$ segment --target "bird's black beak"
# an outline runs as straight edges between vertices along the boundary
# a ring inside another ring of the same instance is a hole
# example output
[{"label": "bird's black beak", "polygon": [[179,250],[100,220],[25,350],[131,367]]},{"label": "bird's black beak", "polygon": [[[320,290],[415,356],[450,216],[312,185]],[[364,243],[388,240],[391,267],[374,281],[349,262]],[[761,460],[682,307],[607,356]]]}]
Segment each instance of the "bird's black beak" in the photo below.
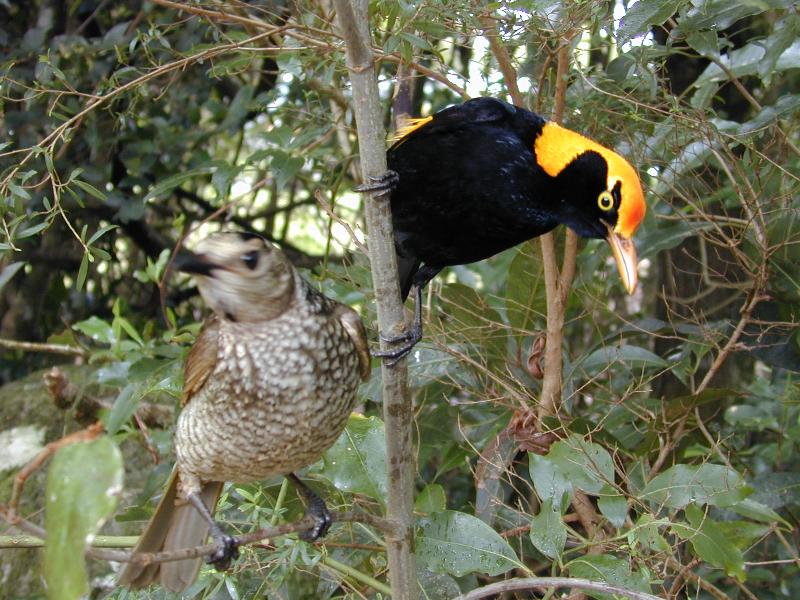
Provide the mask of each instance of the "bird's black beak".
[{"label": "bird's black beak", "polygon": [[173,266],[179,271],[195,275],[211,276],[213,270],[219,267],[203,255],[196,254],[185,249],[178,252],[174,259]]}]

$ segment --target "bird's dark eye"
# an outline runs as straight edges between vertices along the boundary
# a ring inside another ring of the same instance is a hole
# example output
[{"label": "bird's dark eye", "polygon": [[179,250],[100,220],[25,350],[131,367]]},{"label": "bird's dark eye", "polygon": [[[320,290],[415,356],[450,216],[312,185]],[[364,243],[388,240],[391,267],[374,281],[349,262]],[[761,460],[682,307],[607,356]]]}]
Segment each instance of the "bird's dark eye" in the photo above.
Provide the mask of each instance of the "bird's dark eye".
[{"label": "bird's dark eye", "polygon": [[614,199],[611,193],[607,191],[602,191],[599,195],[597,200],[599,208],[604,211],[609,211],[613,208],[614,204]]},{"label": "bird's dark eye", "polygon": [[248,269],[253,270],[257,267],[259,258],[259,254],[258,250],[253,250],[246,253],[241,256],[242,262],[246,265]]}]

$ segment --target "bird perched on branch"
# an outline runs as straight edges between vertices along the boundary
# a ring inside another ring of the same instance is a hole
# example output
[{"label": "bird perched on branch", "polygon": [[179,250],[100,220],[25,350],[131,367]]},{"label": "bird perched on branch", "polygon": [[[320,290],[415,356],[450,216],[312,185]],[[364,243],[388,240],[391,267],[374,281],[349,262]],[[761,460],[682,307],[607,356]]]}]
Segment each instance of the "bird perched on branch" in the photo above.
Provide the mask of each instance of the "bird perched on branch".
[{"label": "bird perched on branch", "polygon": [[401,346],[375,354],[398,361],[422,338],[421,309],[422,288],[445,267],[478,261],[553,229],[562,223],[583,237],[607,239],[627,292],[632,293],[637,285],[637,256],[631,239],[646,211],[640,179],[632,166],[617,153],[579,134],[548,121],[534,113],[493,98],[476,98],[421,119],[412,119],[398,133],[387,155],[388,175],[356,188],[360,191],[383,191],[390,195],[395,240],[403,300],[413,287],[416,301],[415,322],[409,333],[388,340]]},{"label": "bird perched on branch", "polygon": [[[208,561],[223,569],[238,555],[237,541],[225,533],[212,517],[224,481],[245,482],[287,473],[305,497],[316,524],[305,539],[314,539],[326,533],[331,519],[323,501],[291,473],[318,460],[339,436],[354,405],[359,382],[369,376],[370,360],[365,330],[355,311],[322,295],[302,279],[281,251],[253,233],[220,233],[199,242],[196,253],[182,253],[175,262],[180,270],[194,275],[202,298],[214,312],[204,325],[186,360],[182,410],[175,431],[177,464],[164,495],[134,552],[170,551],[204,544],[209,532],[218,548]],[[180,592],[196,579],[202,558],[152,564],[128,563],[120,577],[120,583],[139,588],[157,580],[170,590]]]}]

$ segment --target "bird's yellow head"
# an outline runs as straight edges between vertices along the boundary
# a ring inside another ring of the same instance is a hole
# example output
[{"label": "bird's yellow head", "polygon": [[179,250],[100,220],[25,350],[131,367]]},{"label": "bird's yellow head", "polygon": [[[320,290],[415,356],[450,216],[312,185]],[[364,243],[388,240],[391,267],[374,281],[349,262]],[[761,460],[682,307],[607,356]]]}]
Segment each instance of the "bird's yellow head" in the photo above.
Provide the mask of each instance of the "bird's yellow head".
[{"label": "bird's yellow head", "polygon": [[176,258],[175,264],[178,269],[193,275],[201,295],[210,308],[222,318],[236,322],[257,322],[272,319],[284,312],[292,300],[295,287],[294,269],[284,254],[278,249],[258,235],[242,232],[225,232],[213,234],[197,243],[195,252],[182,251]]},{"label": "bird's yellow head", "polygon": [[646,209],[641,182],[634,168],[619,154],[584,136],[548,121],[535,141],[536,161],[545,173],[555,180],[562,208],[564,221],[584,237],[603,237],[609,242],[626,290],[632,294],[638,282],[636,253],[632,238],[644,216]]}]

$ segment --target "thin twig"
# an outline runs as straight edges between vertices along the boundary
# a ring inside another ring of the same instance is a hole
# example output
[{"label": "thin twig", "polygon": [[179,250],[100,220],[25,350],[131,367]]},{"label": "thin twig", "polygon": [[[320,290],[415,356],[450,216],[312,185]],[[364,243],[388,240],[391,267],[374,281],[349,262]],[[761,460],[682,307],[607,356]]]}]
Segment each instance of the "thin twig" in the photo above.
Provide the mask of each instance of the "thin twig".
[{"label": "thin twig", "polygon": [[685,570],[680,562],[671,556],[667,556],[666,561],[669,568],[681,574],[684,578],[689,580],[718,600],[731,600],[730,597],[721,590],[709,582],[704,578],[696,574],[690,570]]},{"label": "thin twig", "polygon": [[28,352],[37,352],[58,354],[83,357],[87,355],[87,351],[79,347],[60,344],[39,343],[5,339],[0,338],[0,347],[21,350]]},{"label": "thin twig", "polygon": [[577,578],[549,577],[533,577],[531,578],[517,578],[491,584],[471,591],[456,598],[456,600],[477,600],[490,597],[508,592],[538,590],[556,588],[568,588],[619,595],[634,600],[661,600],[656,596],[646,593],[627,589],[606,583]]}]

